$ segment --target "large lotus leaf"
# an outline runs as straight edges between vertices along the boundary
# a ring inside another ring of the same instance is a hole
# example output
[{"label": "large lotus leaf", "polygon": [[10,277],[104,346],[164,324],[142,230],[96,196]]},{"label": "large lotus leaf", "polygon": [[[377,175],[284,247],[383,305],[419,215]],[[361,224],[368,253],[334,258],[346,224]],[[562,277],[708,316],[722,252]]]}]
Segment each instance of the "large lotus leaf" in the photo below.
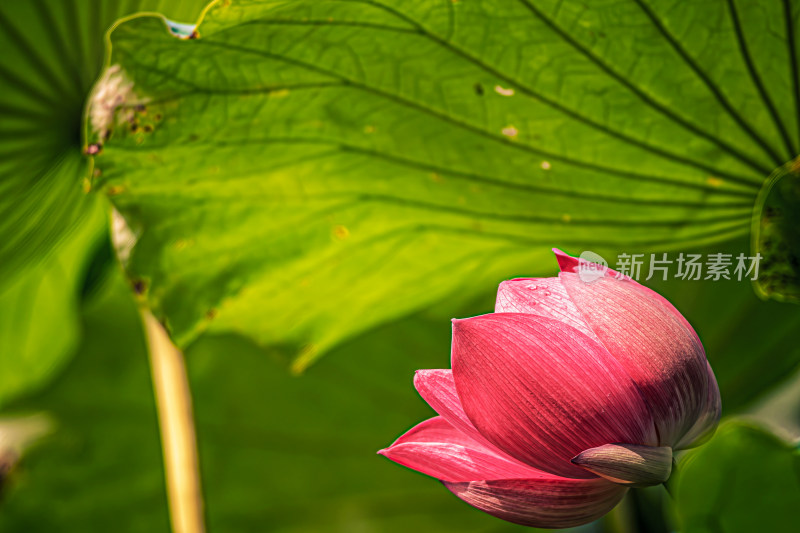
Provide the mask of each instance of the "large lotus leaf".
[{"label": "large lotus leaf", "polygon": [[74,346],[78,336],[75,300],[97,237],[106,230],[105,202],[86,193],[91,162],[83,155],[82,124],[86,99],[104,61],[106,31],[120,17],[144,10],[161,10],[172,18],[194,20],[205,3],[201,0],[36,0],[0,2],[0,189],[0,333],[0,405],[29,386],[43,384]]},{"label": "large lotus leaf", "polygon": [[693,452],[682,462],[678,476],[676,500],[677,513],[685,533],[750,533],[756,531],[794,531],[797,525],[797,510],[800,505],[800,451],[767,431],[744,422],[730,422],[721,427],[710,443]]},{"label": "large lotus leaf", "polygon": [[106,191],[129,225],[125,248],[128,273],[181,346],[190,344],[203,330],[244,333],[263,345],[281,345],[298,355],[294,369],[301,369],[335,343],[370,326],[524,269],[529,275],[550,271],[550,245],[614,251],[634,246],[659,251],[746,235],[757,191],[770,171],[797,153],[793,29],[798,13],[777,3],[707,2],[452,1],[297,1],[220,1],[209,9],[191,39],[177,39],[158,17],[133,18],[112,33],[111,84],[123,101],[114,117],[97,115],[95,141],[107,139],[95,162],[101,174],[93,185]]}]

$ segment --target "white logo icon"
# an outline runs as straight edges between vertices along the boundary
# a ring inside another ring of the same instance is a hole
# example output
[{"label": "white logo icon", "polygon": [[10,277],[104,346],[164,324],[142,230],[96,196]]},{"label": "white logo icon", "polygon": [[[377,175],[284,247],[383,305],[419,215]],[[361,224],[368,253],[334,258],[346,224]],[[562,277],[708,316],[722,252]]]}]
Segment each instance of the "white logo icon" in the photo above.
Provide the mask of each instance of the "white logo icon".
[{"label": "white logo icon", "polygon": [[590,251],[584,251],[579,255],[578,275],[581,280],[586,283],[591,283],[605,276],[608,269],[608,262],[600,255]]}]

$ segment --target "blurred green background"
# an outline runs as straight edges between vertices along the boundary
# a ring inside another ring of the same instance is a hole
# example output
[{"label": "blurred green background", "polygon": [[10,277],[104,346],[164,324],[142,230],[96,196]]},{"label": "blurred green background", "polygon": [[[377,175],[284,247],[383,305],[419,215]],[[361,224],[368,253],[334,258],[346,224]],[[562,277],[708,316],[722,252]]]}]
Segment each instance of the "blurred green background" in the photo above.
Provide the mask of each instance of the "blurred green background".
[{"label": "blurred green background", "polygon": [[[45,412],[52,425],[0,479],[0,532],[170,530],[157,418],[138,305],[148,304],[184,350],[194,405],[208,531],[216,532],[495,532],[523,530],[470,509],[434,480],[398,467],[374,454],[431,412],[411,387],[414,369],[449,367],[450,318],[491,312],[497,283],[515,276],[556,275],[550,247],[601,252],[612,264],[619,253],[752,253],[749,229],[758,191],[770,172],[798,154],[795,26],[800,8],[793,2],[710,1],[701,3],[577,2],[418,1],[414,2],[218,2],[199,28],[199,39],[177,39],[159,17],[132,18],[104,40],[114,21],[138,12],[162,12],[171,20],[196,22],[206,2],[41,0],[0,4],[0,405],[0,435],[10,419]],[[720,384],[725,420],[713,442],[682,459],[674,503],[660,490],[635,491],[610,517],[578,531],[791,532],[800,500],[800,307],[759,298],[748,281],[648,281],[677,306],[699,333]],[[87,98],[105,63],[121,65],[136,84],[105,133],[86,126]],[[129,248],[111,209],[121,213],[136,240]],[[95,141],[104,145],[95,159],[83,154]]]}]

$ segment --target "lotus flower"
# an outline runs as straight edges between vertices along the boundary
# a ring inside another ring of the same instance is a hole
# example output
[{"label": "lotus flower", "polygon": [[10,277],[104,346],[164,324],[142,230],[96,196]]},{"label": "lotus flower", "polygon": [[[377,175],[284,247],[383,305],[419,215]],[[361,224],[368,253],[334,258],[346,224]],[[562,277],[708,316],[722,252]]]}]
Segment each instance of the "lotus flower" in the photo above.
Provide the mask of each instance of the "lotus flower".
[{"label": "lotus flower", "polygon": [[590,283],[579,278],[580,261],[555,249],[561,271],[558,277],[508,280],[499,286],[495,313],[453,321],[452,370],[419,370],[413,381],[418,392],[439,415],[415,426],[379,453],[397,463],[438,479],[455,495],[472,506],[507,521],[534,527],[560,528],[581,525],[603,516],[620,501],[629,488],[664,483],[672,471],[673,451],[695,446],[714,433],[721,409],[718,386],[698,337],[684,317],[665,298],[610,269]]}]

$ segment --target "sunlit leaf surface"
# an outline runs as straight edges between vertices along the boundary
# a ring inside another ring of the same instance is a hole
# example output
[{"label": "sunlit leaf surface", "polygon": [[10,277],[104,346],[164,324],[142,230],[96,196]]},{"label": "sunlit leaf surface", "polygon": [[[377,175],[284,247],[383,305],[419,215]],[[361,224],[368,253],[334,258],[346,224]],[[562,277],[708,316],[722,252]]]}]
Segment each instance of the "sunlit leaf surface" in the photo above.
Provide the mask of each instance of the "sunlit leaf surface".
[{"label": "sunlit leaf surface", "polygon": [[753,202],[766,175],[798,153],[794,34],[796,11],[779,3],[685,2],[469,1],[296,1],[287,2],[225,1],[213,5],[192,39],[177,39],[156,16],[129,20],[114,31],[111,62],[133,83],[96,163],[101,173],[94,186],[106,190],[139,239],[127,262],[128,271],[182,346],[205,330],[241,332],[262,345],[282,345],[297,356],[294,369],[301,369],[334,344],[370,326],[523,268],[528,274],[549,272],[551,245],[618,251],[627,247],[661,250],[719,241],[747,233]]}]

